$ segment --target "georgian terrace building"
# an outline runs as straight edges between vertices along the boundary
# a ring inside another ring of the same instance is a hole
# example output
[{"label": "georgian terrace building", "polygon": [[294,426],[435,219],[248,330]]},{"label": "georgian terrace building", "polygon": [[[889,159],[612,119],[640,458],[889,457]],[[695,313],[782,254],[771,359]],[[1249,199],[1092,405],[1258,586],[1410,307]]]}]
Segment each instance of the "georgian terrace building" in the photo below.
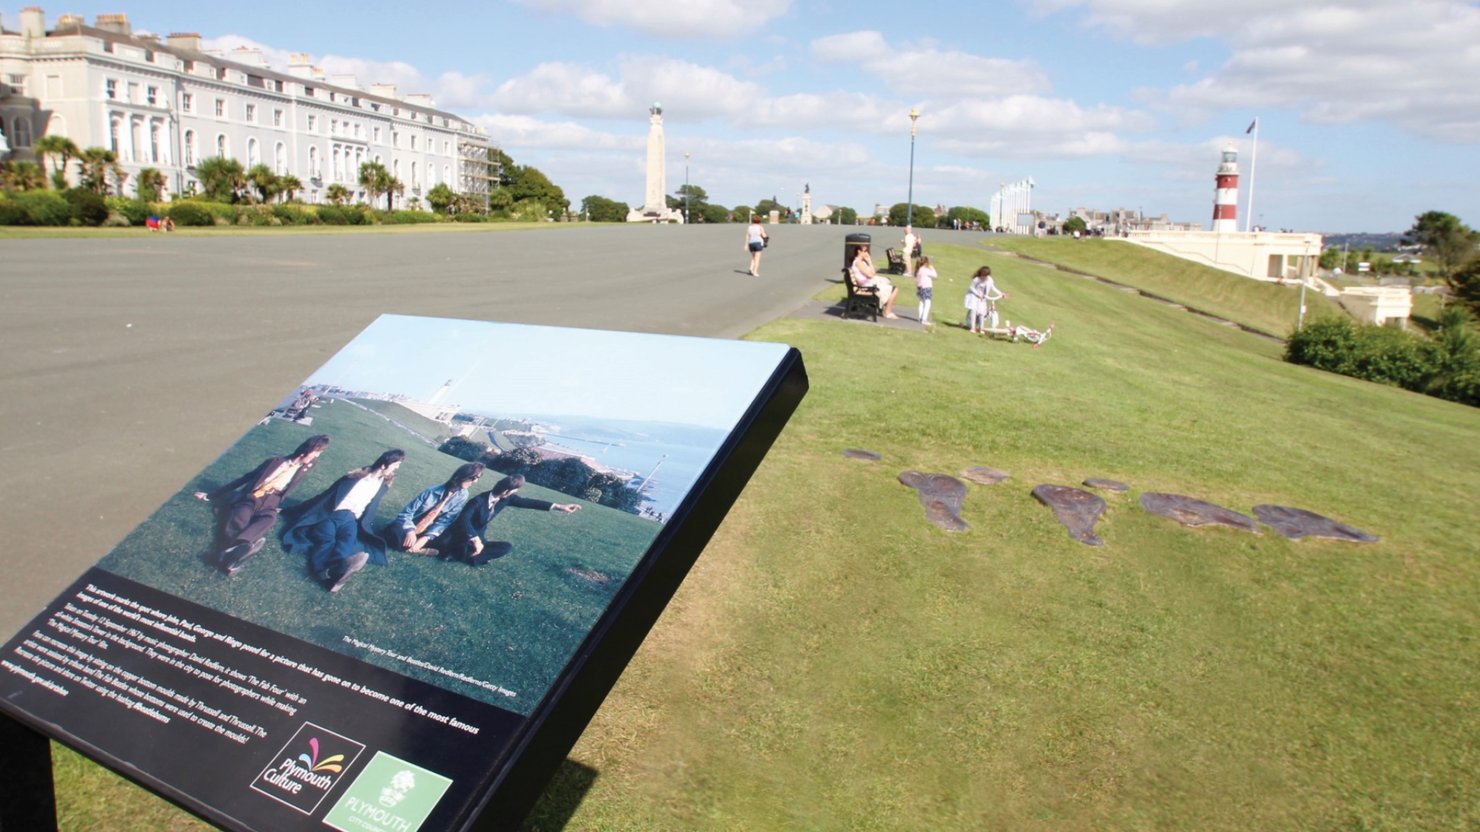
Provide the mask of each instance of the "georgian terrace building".
[{"label": "georgian terrace building", "polygon": [[264,163],[276,173],[294,175],[303,183],[300,199],[323,203],[328,186],[337,182],[364,200],[357,176],[362,162],[378,161],[406,187],[397,206],[443,182],[460,194],[487,197],[490,182],[488,133],[458,116],[437,109],[428,95],[397,96],[395,86],[378,84],[362,90],[352,76],[327,76],[299,53],[284,73],[268,69],[259,50],[238,49],[227,57],[202,51],[198,34],[134,35],[125,14],[99,15],[92,27],[75,15],[63,15],[48,32],[42,8],[23,9],[18,32],[0,26],[0,153],[6,159],[35,159],[34,144],[43,135],[62,135],[81,148],[100,146],[115,151],[132,187],[138,171],[149,166],[165,173],[168,193],[185,194],[199,188],[194,169],[203,158],[219,156],[237,159],[246,169]]}]

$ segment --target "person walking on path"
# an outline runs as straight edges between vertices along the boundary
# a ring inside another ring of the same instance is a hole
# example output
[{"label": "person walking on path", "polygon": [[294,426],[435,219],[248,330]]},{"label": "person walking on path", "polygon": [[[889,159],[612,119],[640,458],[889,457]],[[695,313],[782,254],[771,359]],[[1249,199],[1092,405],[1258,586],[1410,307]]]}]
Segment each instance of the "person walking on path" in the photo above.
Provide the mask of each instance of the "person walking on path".
[{"label": "person walking on path", "polygon": [[916,267],[916,262],[921,255],[921,245],[920,238],[915,232],[912,225],[907,225],[905,235],[902,242],[907,275],[913,275]]},{"label": "person walking on path", "polygon": [[919,309],[918,320],[923,325],[929,325],[933,291],[933,283],[937,274],[928,257],[922,256],[917,264],[915,273],[917,297],[919,301]]},{"label": "person walking on path", "polygon": [[762,252],[768,243],[768,235],[762,226],[759,215],[753,215],[745,233],[745,245],[750,254],[750,260],[749,275],[758,277]]}]

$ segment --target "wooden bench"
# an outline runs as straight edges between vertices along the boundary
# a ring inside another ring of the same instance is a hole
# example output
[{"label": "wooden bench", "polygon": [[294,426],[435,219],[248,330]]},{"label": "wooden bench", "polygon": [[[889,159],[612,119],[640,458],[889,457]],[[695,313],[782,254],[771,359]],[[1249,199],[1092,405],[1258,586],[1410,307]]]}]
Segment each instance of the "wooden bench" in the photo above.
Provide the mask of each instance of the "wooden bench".
[{"label": "wooden bench", "polygon": [[903,253],[897,249],[893,248],[885,249],[888,262],[887,272],[891,274],[900,275],[906,274],[908,270],[908,265],[905,260]]},{"label": "wooden bench", "polygon": [[877,287],[859,287],[855,285],[849,268],[842,268],[843,280],[847,293],[842,314],[843,318],[862,318],[867,316],[876,323],[881,310]]}]

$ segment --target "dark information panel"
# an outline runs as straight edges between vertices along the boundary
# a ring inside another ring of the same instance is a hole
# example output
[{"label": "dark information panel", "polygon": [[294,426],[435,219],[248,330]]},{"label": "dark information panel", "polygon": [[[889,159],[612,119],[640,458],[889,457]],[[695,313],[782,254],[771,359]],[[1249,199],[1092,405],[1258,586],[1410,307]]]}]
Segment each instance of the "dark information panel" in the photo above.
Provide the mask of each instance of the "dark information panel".
[{"label": "dark information panel", "polygon": [[[799,352],[783,345],[383,315],[107,554],[0,649],[0,720],[15,720],[14,748],[0,748],[2,769],[29,783],[43,751],[27,730],[61,741],[216,825],[235,830],[389,831],[508,828],[518,824],[568,753],[808,389]],[[0,829],[52,810],[42,794],[32,804],[9,797],[0,803]]]}]

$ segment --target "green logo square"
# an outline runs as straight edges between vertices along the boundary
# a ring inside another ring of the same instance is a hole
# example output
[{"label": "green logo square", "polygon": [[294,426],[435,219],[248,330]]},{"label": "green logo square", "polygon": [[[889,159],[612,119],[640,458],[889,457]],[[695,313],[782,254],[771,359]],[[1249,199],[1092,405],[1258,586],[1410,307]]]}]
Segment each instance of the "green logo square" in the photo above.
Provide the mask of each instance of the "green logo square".
[{"label": "green logo square", "polygon": [[359,773],[324,819],[324,824],[344,832],[415,832],[425,821],[452,781],[421,767],[382,752],[377,752],[363,770]]}]

